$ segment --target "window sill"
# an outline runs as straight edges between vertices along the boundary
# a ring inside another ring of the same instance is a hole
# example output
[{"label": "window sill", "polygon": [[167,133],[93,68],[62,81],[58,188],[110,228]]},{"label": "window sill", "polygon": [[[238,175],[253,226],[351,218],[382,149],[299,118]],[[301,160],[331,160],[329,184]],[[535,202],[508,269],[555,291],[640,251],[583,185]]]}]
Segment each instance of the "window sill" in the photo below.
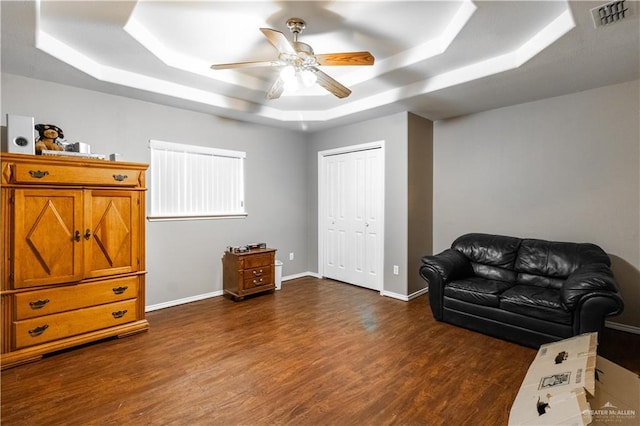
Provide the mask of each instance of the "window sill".
[{"label": "window sill", "polygon": [[189,216],[185,215],[177,216],[147,216],[147,220],[151,222],[160,221],[180,221],[203,220],[228,219],[240,219],[248,217],[248,213],[239,213],[237,214],[203,215],[197,215]]}]

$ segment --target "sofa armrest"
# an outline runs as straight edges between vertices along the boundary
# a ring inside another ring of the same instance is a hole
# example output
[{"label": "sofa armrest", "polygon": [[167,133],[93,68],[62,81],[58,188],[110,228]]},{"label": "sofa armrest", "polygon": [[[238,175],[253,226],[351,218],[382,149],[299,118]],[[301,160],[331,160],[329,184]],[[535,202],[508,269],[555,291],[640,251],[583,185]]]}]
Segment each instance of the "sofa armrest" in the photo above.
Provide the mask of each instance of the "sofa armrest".
[{"label": "sofa armrest", "polygon": [[574,335],[592,332],[602,332],[605,326],[605,321],[607,317],[622,313],[624,306],[622,299],[618,293],[595,291],[582,296],[574,312]]},{"label": "sofa armrest", "polygon": [[433,315],[436,320],[442,320],[443,314],[443,300],[444,292],[443,288],[445,284],[453,280],[467,276],[473,275],[473,270],[470,263],[466,257],[458,251],[452,249],[448,249],[438,255],[430,256],[424,256],[422,259],[422,265],[419,272],[421,277],[428,283],[429,293],[429,300]]},{"label": "sofa armrest", "polygon": [[463,254],[456,250],[452,249],[447,249],[439,254],[432,256],[423,256],[422,261],[423,265],[421,269],[426,267],[431,269],[440,275],[444,283],[469,276],[473,274],[473,270],[470,262]]},{"label": "sofa armrest", "polygon": [[573,311],[579,303],[582,298],[590,294],[595,293],[604,297],[611,296],[620,299],[617,293],[617,285],[611,269],[605,264],[599,263],[584,266],[574,271],[564,282],[561,289],[561,301],[564,307],[569,311]]}]

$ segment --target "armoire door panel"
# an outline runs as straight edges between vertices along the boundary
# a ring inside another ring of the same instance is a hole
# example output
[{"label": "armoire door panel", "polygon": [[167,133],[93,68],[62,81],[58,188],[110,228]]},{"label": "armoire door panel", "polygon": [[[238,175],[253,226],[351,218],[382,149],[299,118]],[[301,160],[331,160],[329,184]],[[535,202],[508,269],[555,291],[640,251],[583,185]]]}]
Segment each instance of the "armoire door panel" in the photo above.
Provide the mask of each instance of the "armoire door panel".
[{"label": "armoire door panel", "polygon": [[85,193],[85,228],[82,233],[85,241],[85,277],[95,277],[109,275],[117,273],[127,273],[137,271],[138,223],[138,199],[139,193],[135,191],[116,191],[92,190]]},{"label": "armoire door panel", "polygon": [[23,288],[77,281],[83,278],[81,265],[82,245],[79,239],[79,230],[82,224],[82,192],[75,190],[59,190],[54,193],[46,190],[17,189],[13,191],[14,203],[13,218],[15,225],[13,240],[15,256],[12,260],[13,288]]}]

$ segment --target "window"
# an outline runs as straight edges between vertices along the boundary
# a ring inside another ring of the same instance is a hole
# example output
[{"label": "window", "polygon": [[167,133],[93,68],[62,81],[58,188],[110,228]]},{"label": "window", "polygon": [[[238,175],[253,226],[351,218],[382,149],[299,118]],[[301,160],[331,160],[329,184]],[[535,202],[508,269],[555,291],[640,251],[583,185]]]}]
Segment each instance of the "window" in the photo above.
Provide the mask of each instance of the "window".
[{"label": "window", "polygon": [[150,187],[151,203],[149,219],[187,219],[246,216],[244,205],[244,180],[243,165],[246,154],[242,152],[150,140],[149,145],[151,153],[150,173],[151,177]]}]

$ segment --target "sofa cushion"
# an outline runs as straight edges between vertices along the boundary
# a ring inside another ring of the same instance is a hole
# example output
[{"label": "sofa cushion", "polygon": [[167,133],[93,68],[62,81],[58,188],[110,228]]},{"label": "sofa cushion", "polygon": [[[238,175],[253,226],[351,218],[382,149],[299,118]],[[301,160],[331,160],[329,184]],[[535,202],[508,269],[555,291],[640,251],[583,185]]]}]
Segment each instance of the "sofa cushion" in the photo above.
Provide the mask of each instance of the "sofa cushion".
[{"label": "sofa cushion", "polygon": [[[519,273],[517,280],[519,284],[538,285],[544,287],[550,287],[558,289],[562,286],[562,281],[582,265],[594,263],[602,263],[610,265],[610,261],[606,253],[596,245],[588,243],[573,243],[559,242],[531,239],[524,239],[521,243],[514,269]],[[546,280],[540,279],[535,279],[535,276],[546,277]]]},{"label": "sofa cushion", "polygon": [[538,275],[523,273],[519,273],[516,280],[517,284],[526,285],[536,286],[540,287],[557,289],[561,289],[565,280],[564,278],[557,278]]},{"label": "sofa cushion", "polygon": [[537,318],[564,324],[571,324],[572,320],[572,314],[562,308],[560,290],[557,289],[526,285],[516,285],[506,290],[499,296],[500,302],[499,307],[505,310]]},{"label": "sofa cushion", "polygon": [[504,236],[485,234],[473,233],[461,236],[453,242],[452,248],[464,254],[470,260],[475,275],[486,279],[513,282],[517,279],[514,270],[514,266],[521,240],[519,238]]},{"label": "sofa cushion", "polygon": [[490,280],[479,277],[472,277],[454,281],[447,284],[444,289],[444,296],[486,306],[499,307],[499,294],[511,287],[511,284],[504,281],[494,280]]}]

